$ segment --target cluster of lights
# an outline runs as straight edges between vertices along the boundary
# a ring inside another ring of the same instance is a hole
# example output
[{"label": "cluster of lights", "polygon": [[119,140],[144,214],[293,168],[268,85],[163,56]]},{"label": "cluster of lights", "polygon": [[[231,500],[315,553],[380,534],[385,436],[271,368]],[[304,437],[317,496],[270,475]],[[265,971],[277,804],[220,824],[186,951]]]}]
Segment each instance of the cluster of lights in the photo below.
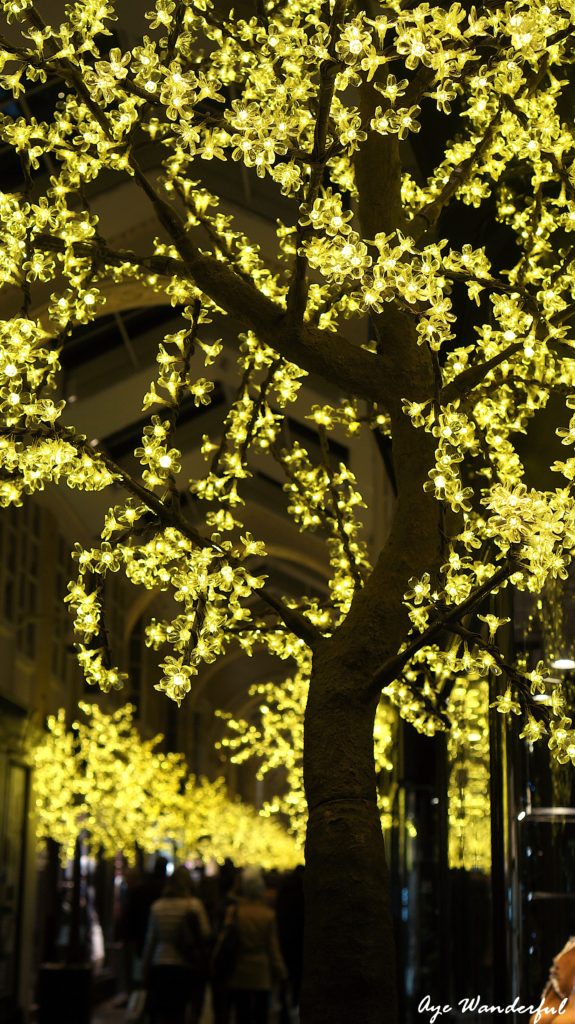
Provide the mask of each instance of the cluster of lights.
[{"label": "cluster of lights", "polygon": [[[262,779],[278,769],[283,777],[282,791],[266,804],[264,811],[271,815],[279,814],[289,822],[290,831],[303,846],[308,818],[303,772],[304,716],[309,691],[312,660],[308,652],[302,649],[299,655],[297,671],[278,687],[274,682],[254,685],[249,693],[259,701],[257,725],[235,717],[228,713],[219,713],[226,723],[227,731],[218,746],[227,752],[231,762],[240,764],[252,759],[258,764],[258,777]],[[382,701],[378,707],[374,727],[374,753],[377,772],[388,773],[393,770],[392,752],[394,744],[397,715],[389,703]],[[389,798],[382,792],[379,797],[382,827],[390,828],[392,818]]]},{"label": "cluster of lights", "polygon": [[212,858],[221,863],[228,858],[239,864],[259,864],[265,869],[289,870],[303,860],[303,841],[289,834],[280,822],[272,816],[269,807],[264,807],[260,812],[239,800],[230,799],[223,780],[212,781],[192,778],[186,784],[182,798],[182,812],[178,825],[171,835],[180,860],[200,857],[205,860]]},{"label": "cluster of lights", "polygon": [[[280,658],[300,657],[306,624],[327,637],[342,623],[371,570],[360,526],[361,493],[348,467],[332,465],[328,432],[341,425],[352,434],[390,428],[404,412],[431,455],[420,483],[428,509],[440,503],[443,523],[458,523],[445,538],[443,565],[406,567],[405,618],[413,640],[448,608],[467,600],[508,562],[510,584],[537,594],[549,578],[565,577],[575,549],[574,458],[554,463],[559,483],[554,491],[527,490],[514,440],[554,392],[574,396],[575,370],[571,340],[575,262],[568,239],[575,226],[572,137],[560,114],[573,56],[568,3],[515,0],[502,9],[391,3],[369,17],[343,2],[326,22],[329,5],[291,0],[247,21],[217,14],[208,0],[182,5],[158,0],[147,14],[149,35],[131,49],[100,50],[116,10],[109,0],[84,0],[68,7],[62,24],[44,25],[31,0],[1,0],[2,10],[21,29],[19,42],[0,41],[0,87],[17,99],[30,83],[57,77],[64,90],[49,121],[2,118],[0,138],[33,170],[43,158],[52,171],[44,195],[34,199],[31,190],[0,196],[0,283],[22,288],[22,312],[0,325],[0,505],[12,505],[51,482],[94,491],[122,482],[132,496],[107,514],[100,545],[76,552],[79,570],[69,594],[86,679],[108,690],[124,682],[106,642],[102,598],[106,574],[121,571],[135,585],[171,593],[181,610],[172,619],[150,623],[146,639],[162,652],[160,689],[180,703],[201,667],[237,641],[247,653],[261,645]],[[183,307],[184,329],[165,338],[158,352],[158,373],[143,400],[153,416],[135,453],[142,475],[133,479],[61,420],[66,404],[56,396],[59,338],[75,324],[92,322],[104,303],[104,287],[135,280]],[[326,533],[332,569],[328,601],[302,599],[277,626],[253,615],[253,599],[265,581],[251,572],[249,559],[264,552],[240,522],[254,455],[274,458],[285,470],[290,512],[300,529]],[[402,173],[402,222],[365,239],[347,197],[357,198],[356,159],[367,139],[391,146],[418,129],[425,98],[447,117],[457,99],[457,134],[426,182]],[[222,311],[241,322],[238,367],[242,382],[217,439],[203,438],[207,472],[189,485],[205,511],[204,532],[196,531],[178,510],[181,458],[173,439],[180,403],[209,404],[214,383],[204,372],[222,352],[208,325]],[[407,719],[427,733],[446,725],[439,708],[448,677],[506,671],[491,639],[457,635],[450,647],[424,643],[386,692]],[[196,178],[196,161],[233,160],[277,183],[294,204],[296,226],[277,225],[277,259],[268,260]],[[107,249],[84,193],[101,173],[122,172],[143,187],[168,236],[147,259]],[[284,437],[284,407],[296,400],[305,371],[282,352],[294,358],[321,368],[332,352],[332,383],[354,376],[357,364],[384,369],[381,402],[368,372],[341,405],[311,411],[322,444],[320,462]],[[520,680],[516,672],[495,703],[500,713],[525,715],[525,738],[546,736],[557,760],[575,760],[575,733],[560,686],[549,692],[540,669]],[[493,195],[498,218],[512,230],[521,254],[499,277],[483,250],[428,239],[442,209],[453,197],[476,208]],[[397,363],[394,339],[367,340],[347,363],[339,325],[392,309],[411,322],[428,370],[428,387],[411,394],[412,376]],[[150,135],[164,155],[161,177],[153,184],[141,170],[133,144],[137,127]],[[457,322],[451,297],[455,282],[485,311],[473,337]],[[30,291],[37,280],[52,289],[45,326],[30,317]],[[383,97],[367,120],[352,99],[367,84]],[[549,722],[544,726],[532,708],[548,696]],[[566,447],[575,442],[574,420],[559,434]],[[299,615],[299,636],[290,628]]]},{"label": "cluster of lights", "polygon": [[449,699],[449,713],[453,723],[447,740],[449,773],[448,782],[448,821],[449,825],[448,854],[449,866],[454,869],[479,870],[489,875],[491,868],[490,762],[489,739],[489,685],[486,680],[474,678],[471,672],[468,676],[456,680]]},{"label": "cluster of lights", "polygon": [[37,838],[51,838],[59,844],[63,858],[72,857],[76,840],[82,834],[95,853],[101,848],[108,857],[121,850],[131,862],[135,859],[137,846],[148,852],[160,848],[165,833],[169,835],[185,773],[185,763],[178,754],[162,754],[158,749],[163,737],[158,736],[144,742],[134,724],[134,709],[128,704],[109,715],[94,704],[80,703],[81,718],[68,724],[63,710],[48,719],[48,730],[33,752]]},{"label": "cluster of lights", "polygon": [[201,856],[222,861],[228,856],[240,863],[257,863],[269,868],[290,868],[301,860],[301,850],[281,825],[247,805],[228,796],[223,779],[214,782],[190,776],[181,753],[161,753],[162,735],[144,741],[134,723],[134,710],[129,704],[109,714],[94,704],[80,703],[82,717],[68,727],[64,710],[49,718],[47,734],[33,751],[36,830],[39,840],[50,838],[59,844],[63,859],[71,858],[79,835],[93,852],[112,857],[121,851],[131,863],[135,861],[137,849],[152,853],[171,841],[181,860]]}]

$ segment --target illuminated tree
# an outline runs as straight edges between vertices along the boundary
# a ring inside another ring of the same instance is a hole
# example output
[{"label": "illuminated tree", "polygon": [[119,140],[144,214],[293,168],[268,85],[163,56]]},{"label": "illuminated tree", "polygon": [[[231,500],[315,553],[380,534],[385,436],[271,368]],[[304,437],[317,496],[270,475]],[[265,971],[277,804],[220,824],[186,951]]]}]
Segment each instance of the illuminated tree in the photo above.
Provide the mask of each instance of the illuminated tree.
[{"label": "illuminated tree", "polygon": [[178,754],[163,754],[156,749],[164,737],[159,735],[150,740],[143,741],[133,722],[133,709],[129,704],[108,715],[95,704],[81,703],[82,718],[68,727],[64,711],[48,718],[48,732],[33,752],[35,794],[36,830],[38,838],[50,838],[59,844],[63,858],[73,858],[77,838],[81,836],[92,851],[111,858],[121,851],[130,862],[135,862],[137,847],[146,852],[155,852],[172,837],[181,820],[181,788],[186,772],[185,760]]},{"label": "illuminated tree", "polygon": [[[276,769],[282,773],[277,787],[282,790],[267,802],[265,809],[268,814],[281,814],[290,822],[290,832],[303,844],[307,827],[307,807],[304,784],[303,759],[305,709],[308,697],[312,664],[310,655],[306,654],[302,657],[295,674],[283,682],[280,688],[274,683],[257,684],[251,688],[250,695],[260,698],[258,724],[233,717],[230,713],[218,712],[227,723],[227,732],[217,746],[229,752],[230,761],[240,764],[255,758],[259,762],[258,777],[263,779]],[[377,773],[390,772],[394,766],[391,759],[395,738],[396,714],[390,704],[381,702],[377,710],[374,727],[374,758]],[[390,827],[392,822],[389,806],[389,797],[384,786],[379,787],[378,797],[383,827]]]},{"label": "illuminated tree", "polygon": [[200,857],[205,860],[212,858],[221,863],[228,857],[238,865],[260,865],[266,869],[289,870],[302,861],[302,847],[290,836],[280,824],[239,800],[229,798],[223,778],[213,781],[189,777],[182,798],[179,822],[173,836],[179,859]]},{"label": "illuminated tree", "polygon": [[39,839],[52,839],[60,845],[62,858],[72,860],[79,836],[92,853],[112,857],[121,851],[131,863],[135,862],[137,849],[151,854],[172,842],[181,860],[201,856],[222,862],[227,856],[239,863],[286,869],[295,866],[301,859],[301,849],[280,825],[241,801],[229,798],[223,779],[211,781],[188,775],[185,760],[180,753],[161,753],[157,749],[163,738],[160,734],[144,742],[133,721],[133,709],[129,704],[109,714],[94,704],[80,703],[83,717],[68,728],[64,711],[48,718],[48,732],[33,751],[35,796],[36,833]]},{"label": "illuminated tree", "polygon": [[173,834],[181,819],[181,786],[186,770],[184,759],[178,754],[163,755],[156,749],[163,738],[159,735],[148,741],[143,741],[133,723],[133,708],[129,704],[108,715],[95,704],[80,703],[82,718],[68,726],[64,709],[48,718],[46,734],[33,750],[36,834],[39,840],[52,840],[59,845],[61,860],[73,862],[69,936],[65,956],[67,963],[83,962],[87,953],[81,927],[81,854],[83,846],[94,856],[113,857],[121,851],[129,862],[135,862],[137,849],[153,853]]},{"label": "illuminated tree", "polygon": [[[102,597],[106,574],[121,571],[136,585],[171,592],[182,612],[148,627],[148,641],[162,651],[160,690],[180,702],[200,669],[236,643],[300,661],[308,649],[313,659],[305,728],[304,776],[309,813],[306,849],[306,968],[302,1017],[308,1024],[395,1021],[385,857],[375,793],[373,724],[382,689],[411,723],[429,733],[448,726],[453,680],[499,674],[498,712],[521,715],[526,740],[544,739],[559,762],[575,757],[575,733],[560,686],[547,693],[543,666],[527,674],[506,660],[494,641],[502,617],[472,617],[504,586],[537,593],[549,577],[566,574],[575,544],[574,458],[557,461],[555,490],[529,489],[515,441],[553,394],[575,407],[573,316],[574,141],[569,119],[575,11],[571,0],[515,0],[474,6],[307,0],[257,0],[245,20],[208,0],[158,0],[148,15],[148,34],[132,50],[105,49],[114,6],[106,0],[70,2],[61,25],[46,26],[31,0],[1,0],[9,25],[1,40],[2,86],[17,99],[28,84],[53,76],[62,82],[62,97],[50,122],[3,116],[0,135],[21,156],[24,190],[0,197],[2,282],[21,287],[21,309],[0,327],[2,416],[0,499],[9,506],[51,481],[90,490],[121,484],[129,496],[108,510],[99,546],[77,552],[78,576],[69,593],[86,679],[106,689],[123,684],[107,648]],[[143,469],[137,480],[76,432],[57,393],[59,347],[71,326],[97,317],[108,288],[132,278],[172,300],[182,310],[182,329],[164,339],[158,353],[158,375],[143,402],[154,413],[135,454]],[[264,553],[262,543],[241,529],[242,503],[249,494],[251,458],[267,454],[284,468],[291,515],[302,530],[322,530],[332,566],[329,599],[279,600],[249,559]],[[223,316],[236,326],[239,390],[217,438],[204,440],[206,474],[189,485],[204,519],[191,522],[179,500],[179,457],[174,435],[180,402],[210,403],[210,365],[219,359],[218,327]],[[292,221],[278,225],[276,251],[260,251],[196,178],[197,165],[213,159],[242,162],[253,176],[268,177],[292,203]],[[389,536],[381,552],[369,552],[361,534],[361,484],[331,457],[329,435],[336,424],[366,444],[390,439],[397,499]],[[115,250],[102,238],[84,190],[103,170],[143,190],[164,232],[147,254]],[[283,430],[283,411],[311,372],[339,391],[342,401],[308,410],[322,444],[319,464]],[[496,258],[477,243],[473,217],[448,218],[453,205],[481,213],[484,239],[502,225],[510,244]],[[421,128],[421,153],[447,138],[433,171],[409,171],[405,141]],[[157,148],[161,177],[143,171],[134,145],[144,133]],[[39,322],[32,314],[35,281],[52,283],[48,319]],[[52,170],[46,194],[36,195],[32,172],[44,156]],[[566,446],[575,441],[575,417],[559,432]]]}]

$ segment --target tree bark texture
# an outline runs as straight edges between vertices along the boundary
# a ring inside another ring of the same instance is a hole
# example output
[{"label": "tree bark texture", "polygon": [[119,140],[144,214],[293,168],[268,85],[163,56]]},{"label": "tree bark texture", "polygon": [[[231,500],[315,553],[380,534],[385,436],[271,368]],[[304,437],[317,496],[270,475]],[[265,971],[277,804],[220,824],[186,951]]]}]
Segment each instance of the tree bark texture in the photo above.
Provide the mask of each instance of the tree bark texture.
[{"label": "tree bark texture", "polygon": [[349,646],[335,639],[316,654],[305,727],[305,772],[309,811],[309,820],[306,844],[304,976],[301,1015],[302,1024],[397,1024],[395,961],[389,898],[389,881],[376,795],[376,783],[373,753],[373,729],[377,697],[368,695],[362,658],[357,663]]},{"label": "tree bark texture", "polygon": [[[423,489],[434,462],[434,439],[415,428],[402,410],[402,399],[429,401],[437,388],[430,351],[418,345],[414,318],[392,305],[373,318],[383,372],[377,380],[381,389],[378,397],[391,416],[392,452],[398,494],[390,534],[363,589],[357,591],[347,617],[334,636],[317,644],[305,721],[304,774],[309,817],[306,845],[306,919],[302,1024],[398,1024],[394,946],[391,920],[389,879],[377,803],[373,742],[374,716],[381,693],[370,683],[379,664],[397,652],[411,625],[403,601],[410,577],[437,572],[442,560],[442,525],[440,504]],[[400,194],[401,168],[397,139],[371,135],[357,155],[356,177],[359,193],[358,209],[363,237],[373,238],[377,232],[390,233],[405,226]],[[360,102],[363,120],[369,120],[381,98],[371,85],[362,87]]]}]

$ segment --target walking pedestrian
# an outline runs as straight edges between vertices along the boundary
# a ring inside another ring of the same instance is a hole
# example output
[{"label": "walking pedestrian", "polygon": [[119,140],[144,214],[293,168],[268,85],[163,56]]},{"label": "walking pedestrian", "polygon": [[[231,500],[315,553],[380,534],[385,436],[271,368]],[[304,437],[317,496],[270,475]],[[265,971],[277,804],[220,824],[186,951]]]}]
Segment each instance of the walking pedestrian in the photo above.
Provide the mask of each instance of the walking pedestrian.
[{"label": "walking pedestrian", "polygon": [[237,935],[237,955],[228,983],[231,1004],[235,1010],[236,1024],[268,1024],[272,988],[286,983],[287,972],[279,947],[274,911],[264,903],[265,883],[262,872],[258,869],[245,869],[242,875],[239,899],[236,906],[229,909],[224,927],[224,936],[226,928],[235,928]]},{"label": "walking pedestrian", "polygon": [[148,995],[148,1008],[152,1024],[186,1024],[186,1009],[190,1008],[191,1024],[198,1024],[201,1015],[207,979],[209,924],[203,904],[193,894],[193,888],[189,873],[182,865],[176,869],[166,885],[161,898],[152,904],[143,956],[143,972]]}]

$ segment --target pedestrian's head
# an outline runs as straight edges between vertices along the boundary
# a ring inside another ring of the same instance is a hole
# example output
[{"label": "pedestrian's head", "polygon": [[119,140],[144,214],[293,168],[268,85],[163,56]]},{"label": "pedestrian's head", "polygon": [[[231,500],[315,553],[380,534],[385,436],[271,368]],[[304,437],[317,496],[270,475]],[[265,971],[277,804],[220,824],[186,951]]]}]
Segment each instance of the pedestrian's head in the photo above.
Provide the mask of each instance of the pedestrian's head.
[{"label": "pedestrian's head", "polygon": [[243,870],[241,880],[241,893],[247,900],[256,901],[263,899],[265,891],[265,882],[263,874],[259,867],[248,867]]},{"label": "pedestrian's head", "polygon": [[183,864],[176,868],[164,887],[163,895],[167,897],[188,897],[193,895],[193,884],[188,870]]}]

